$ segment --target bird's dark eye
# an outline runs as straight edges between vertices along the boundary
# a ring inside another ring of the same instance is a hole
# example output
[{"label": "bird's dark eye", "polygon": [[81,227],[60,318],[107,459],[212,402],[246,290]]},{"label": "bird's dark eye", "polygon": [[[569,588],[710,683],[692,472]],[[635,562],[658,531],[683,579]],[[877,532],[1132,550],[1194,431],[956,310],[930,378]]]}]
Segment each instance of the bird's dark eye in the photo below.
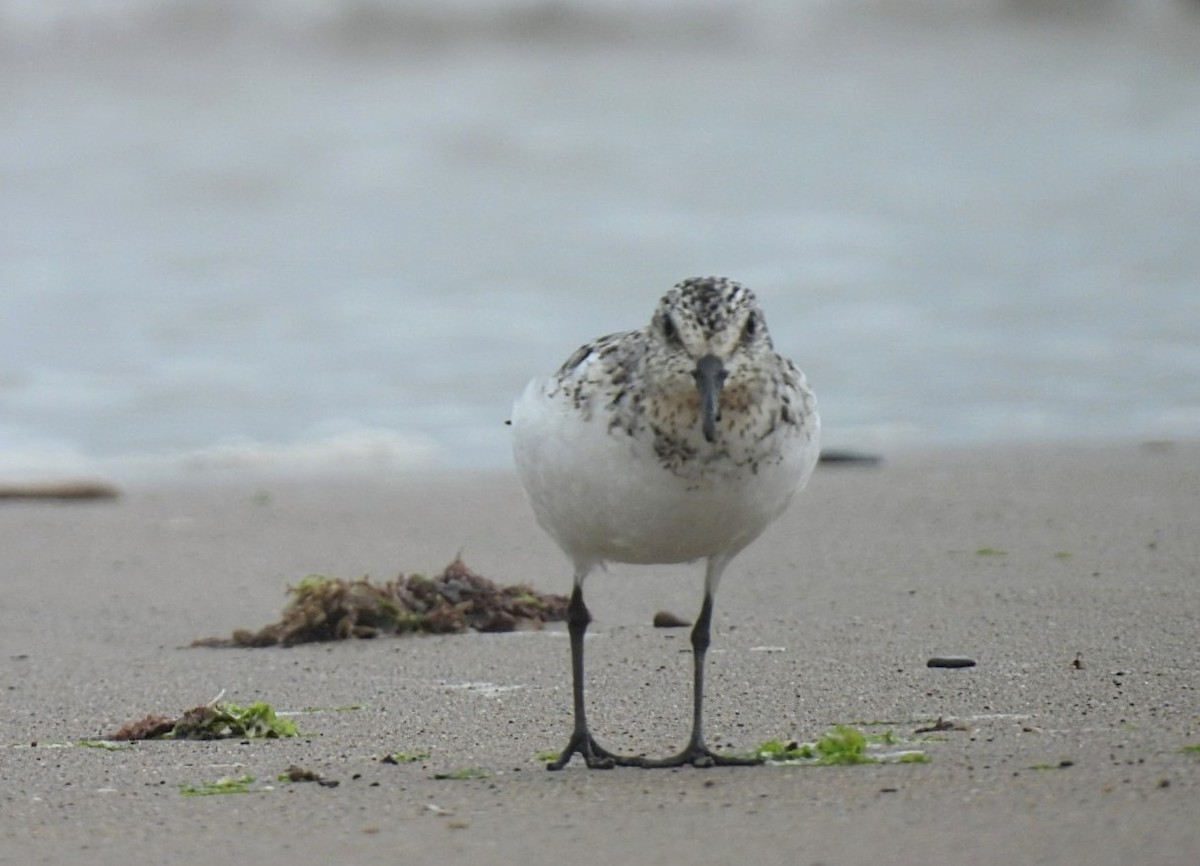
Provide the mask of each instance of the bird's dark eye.
[{"label": "bird's dark eye", "polygon": [[679,336],[678,331],[670,315],[663,317],[662,330],[664,338],[670,343],[679,344]]},{"label": "bird's dark eye", "polygon": [[757,316],[751,315],[747,320],[744,326],[742,336],[743,342],[748,342],[754,339],[757,333],[758,327],[758,323]]}]

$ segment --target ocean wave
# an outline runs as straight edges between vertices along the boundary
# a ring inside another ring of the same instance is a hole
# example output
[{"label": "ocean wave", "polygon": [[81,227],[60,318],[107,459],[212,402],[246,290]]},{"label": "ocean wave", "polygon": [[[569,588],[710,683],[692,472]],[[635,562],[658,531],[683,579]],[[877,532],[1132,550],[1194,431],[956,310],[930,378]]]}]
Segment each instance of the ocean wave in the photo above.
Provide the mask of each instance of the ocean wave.
[{"label": "ocean wave", "polygon": [[45,483],[98,477],[117,484],[188,480],[227,480],[233,477],[353,475],[372,475],[443,468],[446,464],[444,450],[426,438],[380,429],[365,428],[287,442],[266,442],[245,438],[230,438],[208,446],[155,453],[92,457],[61,443],[26,443],[25,447],[10,446],[0,449],[0,481],[8,483]]},{"label": "ocean wave", "polygon": [[92,45],[158,42],[207,44],[234,39],[354,48],[393,44],[430,48],[462,41],[578,41],[744,43],[776,42],[830,16],[846,20],[874,17],[892,21],[958,19],[965,16],[1080,17],[1118,16],[1155,19],[1191,4],[1183,0],[1130,0],[1123,2],[1068,0],[764,0],[747,4],[741,0],[400,0],[153,0],[0,0],[0,39],[12,45]]},{"label": "ocean wave", "polygon": [[797,14],[825,4],[817,2],[742,4],[725,0],[686,3],[681,0],[434,0],[391,2],[387,0],[179,0],[164,3],[159,0],[0,0],[0,31],[8,40],[81,40],[92,43],[109,40],[202,40],[247,37],[289,42],[353,45],[396,42],[432,45],[457,39],[526,39],[544,37],[573,37],[577,38],[650,35],[686,38],[736,34],[764,15]]}]

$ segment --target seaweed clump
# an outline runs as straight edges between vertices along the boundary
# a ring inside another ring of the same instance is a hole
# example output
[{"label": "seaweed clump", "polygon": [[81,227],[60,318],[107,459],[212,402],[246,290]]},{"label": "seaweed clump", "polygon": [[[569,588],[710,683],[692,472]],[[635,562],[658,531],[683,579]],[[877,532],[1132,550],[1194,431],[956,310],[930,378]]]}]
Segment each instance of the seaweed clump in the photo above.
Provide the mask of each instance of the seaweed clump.
[{"label": "seaweed clump", "polygon": [[181,739],[269,738],[297,736],[298,732],[294,722],[279,718],[273,708],[264,702],[258,701],[244,707],[217,699],[207,704],[195,707],[175,718],[154,714],[126,724],[108,738],[112,740]]},{"label": "seaweed clump", "polygon": [[521,627],[540,628],[544,622],[565,620],[567,600],[564,596],[538,593],[525,585],[500,586],[469,569],[458,557],[433,579],[419,574],[398,577],[380,584],[365,577],[353,580],[314,575],[287,589],[291,599],[283,611],[281,620],[254,631],[243,629],[235,631],[230,638],[207,638],[194,641],[192,646],[225,647],[260,647],[372,637],[388,634],[426,633],[431,634],[460,633],[472,629],[482,632],[509,632]]}]

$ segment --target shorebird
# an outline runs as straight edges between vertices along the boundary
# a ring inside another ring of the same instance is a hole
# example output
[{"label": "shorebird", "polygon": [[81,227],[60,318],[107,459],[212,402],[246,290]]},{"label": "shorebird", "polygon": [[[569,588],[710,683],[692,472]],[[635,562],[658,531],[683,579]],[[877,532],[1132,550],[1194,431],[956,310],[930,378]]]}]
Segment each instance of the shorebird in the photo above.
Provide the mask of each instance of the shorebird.
[{"label": "shorebird", "polygon": [[[811,475],[819,454],[819,420],[815,398],[800,370],[774,350],[760,306],[749,289],[725,277],[700,277],[681,281],[662,297],[647,327],[601,337],[576,350],[552,378],[532,380],[515,403],[512,418],[514,459],[538,522],[574,564],[574,583],[568,609],[573,691],[574,729],[567,746],[549,768],[560,769],[578,752],[591,768],[698,766],[759,763],[759,759],[718,755],[706,746],[703,728],[704,677],[715,593],[729,562],[783,512]],[[663,759],[616,755],[598,745],[588,728],[584,696],[584,638],[591,617],[584,600],[584,580],[594,568],[607,562],[646,564],[700,561],[706,560],[703,602],[690,636],[694,659],[693,716],[689,742],[679,754]]]}]

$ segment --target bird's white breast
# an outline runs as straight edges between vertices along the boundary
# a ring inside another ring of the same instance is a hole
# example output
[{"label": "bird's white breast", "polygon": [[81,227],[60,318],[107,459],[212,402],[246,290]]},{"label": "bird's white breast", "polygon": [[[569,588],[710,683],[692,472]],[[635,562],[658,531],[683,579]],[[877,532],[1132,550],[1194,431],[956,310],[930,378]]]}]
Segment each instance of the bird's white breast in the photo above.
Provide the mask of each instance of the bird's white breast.
[{"label": "bird's white breast", "polygon": [[602,399],[581,405],[551,380],[533,380],[517,400],[512,411],[514,456],[518,472],[539,523],[576,562],[656,563],[682,562],[717,554],[731,555],[747,545],[781,514],[811,473],[817,458],[819,425],[814,408],[803,424],[779,424],[755,441],[705,443],[698,438],[696,459],[689,462],[689,472],[674,471],[655,453],[653,438],[646,429],[632,432],[612,424]]}]

